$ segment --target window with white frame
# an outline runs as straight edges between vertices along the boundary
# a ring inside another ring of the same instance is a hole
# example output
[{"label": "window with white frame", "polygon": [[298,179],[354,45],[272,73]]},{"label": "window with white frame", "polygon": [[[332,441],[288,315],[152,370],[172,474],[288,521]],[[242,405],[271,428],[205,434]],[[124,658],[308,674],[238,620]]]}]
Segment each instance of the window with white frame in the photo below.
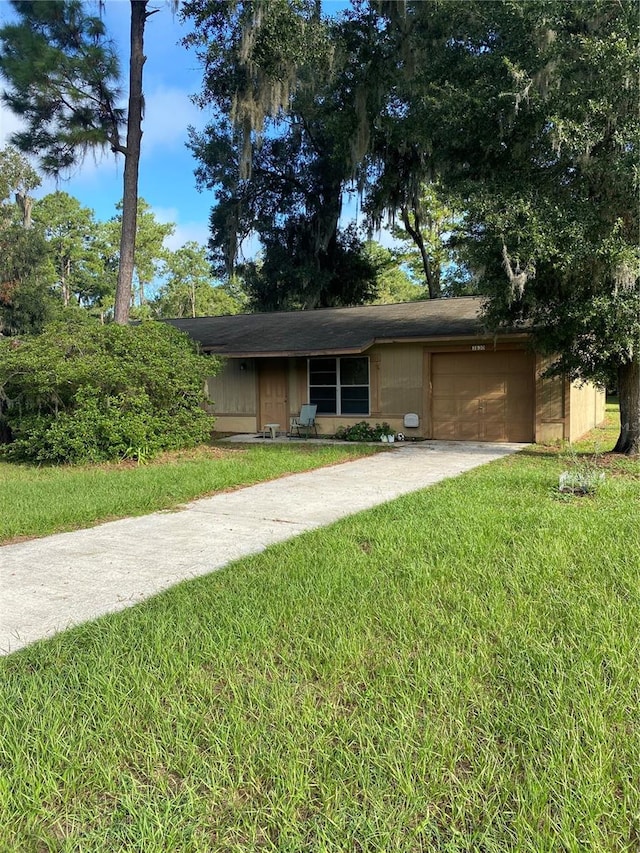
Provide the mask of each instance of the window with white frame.
[{"label": "window with white frame", "polygon": [[369,359],[365,357],[320,357],[308,359],[309,403],[317,405],[317,414],[352,415],[350,414],[369,415]]}]

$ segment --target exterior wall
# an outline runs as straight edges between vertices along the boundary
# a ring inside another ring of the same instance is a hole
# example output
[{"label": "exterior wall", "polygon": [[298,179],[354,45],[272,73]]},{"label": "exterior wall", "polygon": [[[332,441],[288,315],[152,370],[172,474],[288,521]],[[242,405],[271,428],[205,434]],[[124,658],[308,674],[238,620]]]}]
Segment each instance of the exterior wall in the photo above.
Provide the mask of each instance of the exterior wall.
[{"label": "exterior wall", "polygon": [[[379,345],[364,353],[369,359],[370,393],[370,410],[368,415],[320,415],[317,419],[318,433],[332,435],[340,427],[346,427],[364,421],[372,426],[386,421],[395,432],[402,431],[409,436],[423,437],[423,408],[424,404],[423,377],[423,345],[418,343]],[[298,359],[302,364],[298,369],[298,394],[307,402],[308,395],[307,382],[307,359]],[[416,429],[406,429],[403,424],[404,414],[414,412],[420,417],[420,427]]]},{"label": "exterior wall", "polygon": [[542,373],[552,363],[552,359],[539,357],[537,361],[536,399],[536,442],[541,443],[552,443],[556,441],[576,441],[586,433],[604,421],[606,396],[604,391],[591,383],[586,383],[581,386],[577,383],[572,383],[561,377],[543,377]]},{"label": "exterior wall", "polygon": [[[459,345],[426,346],[421,343],[401,343],[376,346],[364,354],[370,358],[370,411],[368,415],[335,416],[322,415],[317,418],[318,433],[331,435],[341,426],[347,427],[364,420],[373,426],[386,421],[395,432],[402,431],[409,437],[430,438],[432,434],[430,393],[432,354],[438,352],[469,351],[477,342],[467,341]],[[605,393],[588,384],[580,387],[559,377],[543,378],[542,374],[550,361],[538,356],[535,363],[535,441],[542,443],[576,439],[604,420]],[[220,374],[207,380],[208,393],[214,404],[207,409],[216,417],[215,430],[227,432],[256,432],[260,429],[258,407],[258,371],[255,359],[227,359]],[[308,402],[307,358],[289,358],[286,369],[288,389],[287,400],[289,416],[297,416],[302,405]],[[404,427],[403,418],[406,413],[417,413],[420,425],[413,429]],[[499,350],[518,349],[518,344],[503,342],[494,347]],[[282,430],[289,429],[287,423],[282,425]]]},{"label": "exterior wall", "polygon": [[581,386],[576,383],[572,383],[569,388],[569,432],[566,438],[571,442],[577,440],[604,420],[605,414],[605,392],[590,383],[585,384]]},{"label": "exterior wall", "polygon": [[226,359],[220,373],[207,379],[207,393],[212,402],[206,410],[216,418],[215,429],[221,432],[257,432],[257,383],[255,363],[253,359]]},{"label": "exterior wall", "polygon": [[250,417],[235,416],[229,415],[215,415],[215,422],[214,426],[215,432],[222,433],[250,434],[258,432],[258,420],[256,416]]},{"label": "exterior wall", "polygon": [[293,417],[299,414],[302,405],[308,403],[307,368],[307,358],[292,358],[289,362],[289,416]]},{"label": "exterior wall", "polygon": [[[395,344],[379,348],[379,409],[376,413],[380,420],[388,422],[395,431],[401,431],[410,436],[424,436],[425,419],[424,412],[426,401],[425,387],[428,383],[428,374],[424,374],[424,346],[420,344]],[[405,428],[403,424],[404,414],[415,413],[419,418],[419,428]]]},{"label": "exterior wall", "polygon": [[567,437],[566,418],[566,408],[568,384],[562,377],[542,377],[544,372],[553,359],[538,357],[536,361],[536,420],[535,439],[538,444],[551,444],[558,441],[562,441]]}]

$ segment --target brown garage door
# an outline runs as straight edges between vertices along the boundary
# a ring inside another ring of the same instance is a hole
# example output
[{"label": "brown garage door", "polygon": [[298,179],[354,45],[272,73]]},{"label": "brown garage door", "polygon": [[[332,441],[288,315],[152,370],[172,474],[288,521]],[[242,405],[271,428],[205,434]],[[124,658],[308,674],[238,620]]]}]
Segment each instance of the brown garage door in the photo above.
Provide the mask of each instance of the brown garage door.
[{"label": "brown garage door", "polygon": [[527,442],[533,440],[534,420],[534,358],[529,352],[513,351],[432,354],[432,417],[433,437],[439,439]]}]

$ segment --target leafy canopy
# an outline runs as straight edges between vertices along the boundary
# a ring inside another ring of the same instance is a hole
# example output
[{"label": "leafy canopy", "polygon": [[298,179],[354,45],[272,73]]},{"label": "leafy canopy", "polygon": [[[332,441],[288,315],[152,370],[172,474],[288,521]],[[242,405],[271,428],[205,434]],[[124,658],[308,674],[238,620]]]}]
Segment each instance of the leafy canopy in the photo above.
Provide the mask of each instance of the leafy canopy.
[{"label": "leafy canopy", "polygon": [[2,97],[10,109],[26,123],[26,129],[14,135],[16,147],[39,155],[41,169],[46,173],[57,174],[73,165],[90,147],[109,145],[114,151],[121,150],[120,133],[125,121],[125,113],[115,106],[119,97],[119,60],[114,46],[107,37],[101,17],[87,15],[85,5],[79,0],[61,2],[33,2],[29,0],[13,0],[12,4],[21,23],[5,25],[0,32],[0,71],[10,85]]}]

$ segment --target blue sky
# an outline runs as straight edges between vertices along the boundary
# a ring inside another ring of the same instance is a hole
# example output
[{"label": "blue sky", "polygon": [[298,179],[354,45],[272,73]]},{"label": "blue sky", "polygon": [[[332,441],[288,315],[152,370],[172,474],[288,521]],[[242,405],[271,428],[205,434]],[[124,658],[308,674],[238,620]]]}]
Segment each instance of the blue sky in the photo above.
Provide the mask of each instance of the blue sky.
[{"label": "blue sky", "polygon": [[[193,173],[195,162],[185,145],[188,126],[204,127],[209,117],[196,108],[190,101],[190,96],[199,90],[201,78],[196,55],[177,44],[185,30],[163,0],[157,0],[158,12],[147,21],[145,44],[146,61],[144,71],[145,111],[143,146],[140,168],[139,194],[150,204],[159,220],[175,222],[177,227],[171,248],[177,248],[189,239],[205,243],[208,235],[208,217],[212,199],[210,194],[196,191]],[[111,219],[122,194],[123,157],[97,152],[89,155],[68,179],[47,183],[33,195],[40,196],[57,188],[78,198],[82,204],[93,209],[98,220]],[[114,38],[120,50],[122,68],[126,74],[128,65],[130,8],[129,0],[106,0],[104,17],[109,34]],[[4,106],[0,106],[0,145],[5,145],[11,132],[17,128],[17,120]],[[3,24],[9,19],[11,8],[7,0],[0,0],[0,20]],[[97,12],[97,3],[86,3],[92,12]]]},{"label": "blue sky", "polygon": [[[209,191],[197,192],[193,172],[196,163],[186,146],[188,127],[204,128],[211,116],[201,111],[191,102],[190,97],[201,89],[201,73],[195,53],[181,46],[178,41],[190,28],[181,26],[177,15],[173,15],[168,2],[157,0],[149,6],[160,10],[147,21],[145,36],[145,53],[147,57],[144,70],[145,113],[139,183],[139,193],[150,205],[159,221],[176,223],[176,234],[166,242],[174,250],[190,239],[206,245],[208,237],[208,218],[213,199]],[[90,154],[68,179],[45,183],[34,195],[39,197],[57,188],[74,196],[94,211],[97,220],[107,220],[115,214],[115,207],[122,195],[123,158],[109,153]],[[119,47],[123,72],[127,72],[129,53],[130,0],[106,0],[104,18],[109,33]],[[11,133],[18,128],[16,118],[0,103],[0,147],[6,144]],[[324,0],[326,13],[334,14],[349,5],[345,0]],[[10,20],[12,11],[8,0],[0,0],[0,26]],[[86,2],[88,9],[97,14],[97,2]]]}]

